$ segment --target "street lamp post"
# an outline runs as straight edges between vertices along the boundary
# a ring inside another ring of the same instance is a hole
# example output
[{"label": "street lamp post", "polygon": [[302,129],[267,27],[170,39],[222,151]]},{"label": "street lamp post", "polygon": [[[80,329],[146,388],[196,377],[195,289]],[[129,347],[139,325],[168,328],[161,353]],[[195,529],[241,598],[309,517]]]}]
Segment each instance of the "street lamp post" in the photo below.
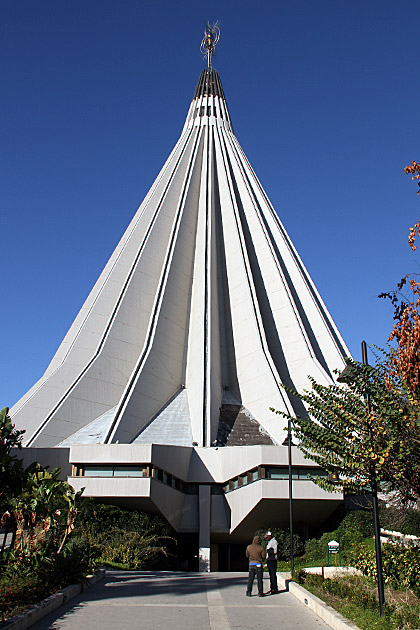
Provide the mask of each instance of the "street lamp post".
[{"label": "street lamp post", "polygon": [[[383,576],[382,560],[380,536],[380,530],[378,508],[377,486],[375,466],[370,464],[369,472],[371,487],[373,514],[374,535],[376,559],[378,598],[380,616],[383,617],[383,606],[385,602]],[[346,366],[337,379],[338,382],[345,383],[351,380],[351,370],[350,366]],[[367,357],[367,346],[365,341],[362,341],[361,347],[362,349],[362,361],[365,366],[369,365]],[[365,397],[368,415],[370,414],[370,399],[367,391]],[[369,429],[369,435],[373,448],[373,435],[371,425],[369,421],[368,425]]]},{"label": "street lamp post", "polygon": [[291,421],[289,417],[288,421],[287,436],[284,441],[283,446],[288,446],[288,467],[289,489],[289,518],[290,540],[290,559],[291,573],[294,569],[294,561],[293,538],[293,498],[292,475],[292,444]]},{"label": "street lamp post", "polygon": [[[383,578],[382,557],[381,551],[380,530],[378,508],[378,501],[376,475],[374,464],[372,464],[370,472],[373,513],[374,534],[376,559],[379,611],[381,618],[383,615],[383,605],[385,602]],[[362,361],[364,365],[368,365],[367,352],[367,346],[365,341],[362,341]],[[369,415],[370,413],[370,402],[368,393],[367,392],[366,397],[367,409]],[[370,439],[373,439],[371,426],[369,421],[369,431]]]}]

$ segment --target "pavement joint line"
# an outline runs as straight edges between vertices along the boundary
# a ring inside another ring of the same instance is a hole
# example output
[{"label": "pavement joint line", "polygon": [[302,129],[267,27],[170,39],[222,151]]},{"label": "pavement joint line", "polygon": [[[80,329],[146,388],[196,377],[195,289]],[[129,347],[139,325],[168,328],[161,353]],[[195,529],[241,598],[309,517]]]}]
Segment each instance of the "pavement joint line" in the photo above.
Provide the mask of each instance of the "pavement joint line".
[{"label": "pavement joint line", "polygon": [[103,607],[107,606],[114,607],[118,606],[131,607],[153,607],[160,608],[158,607],[189,608],[206,608],[209,606],[206,604],[197,604],[167,603],[137,603],[117,602],[113,601],[109,602],[103,601],[96,602],[90,602],[86,605],[91,606],[96,606]]},{"label": "pavement joint line", "polygon": [[[261,608],[277,608],[281,609],[292,608],[294,607],[289,605],[273,604],[252,604],[253,609],[254,608],[256,607]],[[234,604],[230,605],[227,605],[224,607],[229,608],[238,608],[243,609],[245,605],[241,604]]]},{"label": "pavement joint line", "polygon": [[[207,593],[208,611],[210,627],[210,630],[230,630],[230,626],[221,594],[220,590],[218,586],[218,582],[216,578],[207,578],[206,583]],[[217,588],[213,588],[216,582]]]},{"label": "pavement joint line", "polygon": [[[109,606],[114,607],[114,606],[147,607],[171,607],[178,608],[176,607],[189,608],[208,608],[208,604],[192,604],[170,603],[135,603],[119,602],[111,601],[113,602],[100,601],[98,602],[88,602],[87,606],[101,606],[99,607]],[[281,609],[292,608],[294,606],[277,604],[252,604],[252,607],[265,608],[277,608]],[[242,604],[224,604],[223,608],[238,608],[243,609],[244,605]]]}]

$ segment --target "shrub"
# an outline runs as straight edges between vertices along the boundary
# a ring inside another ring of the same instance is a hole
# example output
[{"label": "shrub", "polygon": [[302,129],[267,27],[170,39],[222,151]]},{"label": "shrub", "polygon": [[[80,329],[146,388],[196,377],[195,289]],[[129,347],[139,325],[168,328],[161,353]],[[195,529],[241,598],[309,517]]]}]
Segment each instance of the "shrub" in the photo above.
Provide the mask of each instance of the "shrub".
[{"label": "shrub", "polygon": [[322,533],[320,538],[307,540],[305,546],[306,552],[306,559],[311,562],[325,561],[327,554],[327,550],[328,542],[334,539],[340,543],[341,554],[342,560],[348,561],[353,550],[361,547],[364,543],[364,539],[369,536],[373,536],[372,512],[363,510],[355,510],[346,513],[341,522],[335,530]]},{"label": "shrub", "polygon": [[128,568],[144,570],[161,569],[169,568],[169,551],[175,541],[170,535],[171,531],[169,526],[161,517],[134,510],[125,510],[113,505],[96,503],[92,498],[82,500],[75,531],[77,535],[98,550],[102,562],[122,565]]},{"label": "shrub", "polygon": [[39,580],[36,574],[30,574],[22,575],[15,571],[7,575],[3,576],[0,582],[0,620],[5,619],[21,609],[29,606],[41,600],[49,595],[50,591],[47,585]]},{"label": "shrub", "polygon": [[420,624],[420,606],[408,605],[404,603],[401,603],[394,606],[390,613],[389,618],[394,627],[406,630],[418,628]]},{"label": "shrub", "polygon": [[309,586],[314,586],[318,587],[323,585],[324,579],[321,575],[317,574],[307,573],[306,576],[305,584]]},{"label": "shrub", "polygon": [[49,574],[52,584],[60,588],[68,584],[78,583],[84,580],[88,574],[93,572],[99,557],[98,549],[87,542],[79,538],[73,537],[67,543],[63,549],[62,553],[55,555],[47,570],[49,569]]},{"label": "shrub", "polygon": [[326,592],[332,595],[348,601],[364,608],[371,608],[376,609],[377,605],[377,602],[374,594],[355,581],[350,582],[338,579],[326,579],[322,585],[322,589]]},{"label": "shrub", "polygon": [[[420,589],[418,578],[420,571],[420,550],[414,547],[408,548],[387,544],[382,547],[382,558],[384,579],[386,583],[396,588],[399,586],[411,589],[418,594],[420,594]],[[373,579],[376,579],[376,562],[375,551],[365,549],[353,553],[351,558],[353,566],[361,570],[363,574]]]},{"label": "shrub", "polygon": [[327,544],[332,538],[331,532],[326,532],[318,539],[311,539],[307,541],[305,546],[306,552],[306,558],[311,561],[316,561],[325,558],[327,551]]},{"label": "shrub", "polygon": [[168,552],[162,543],[164,538],[154,535],[145,536],[137,532],[132,532],[120,531],[122,532],[111,531],[108,535],[104,535],[99,546],[101,549],[101,560],[106,563],[120,563],[130,568],[141,570],[152,569],[158,568],[163,557],[167,558]]},{"label": "shrub", "polygon": [[292,579],[299,584],[304,584],[306,580],[307,575],[304,569],[297,569],[292,572]]},{"label": "shrub", "polygon": [[304,584],[311,591],[329,603],[338,610],[355,621],[360,628],[367,628],[380,627],[386,629],[404,630],[417,629],[420,625],[420,603],[412,598],[408,601],[407,594],[398,593],[396,597],[387,599],[384,609],[385,615],[381,622],[377,612],[378,606],[376,595],[376,587],[368,578],[359,576],[349,576],[323,580],[321,575],[306,574]]},{"label": "shrub", "polygon": [[[277,553],[279,561],[290,561],[290,535],[289,530],[276,529],[274,528],[270,530],[277,541],[278,547],[278,551]],[[303,540],[299,534],[293,534],[293,546],[294,556],[296,557],[303,554],[305,550],[305,546]],[[266,547],[268,541],[264,538],[267,530],[258,530],[255,535],[260,536],[263,546]]]},{"label": "shrub", "polygon": [[24,580],[36,579],[37,583],[44,586],[46,591],[52,592],[69,584],[81,582],[94,569],[98,555],[97,551],[86,541],[72,538],[65,545],[60,554],[49,553],[44,549],[39,549],[23,557],[16,552],[10,554],[8,565],[4,569],[2,581],[7,581],[12,579],[17,575]]},{"label": "shrub", "polygon": [[135,531],[147,535],[170,536],[172,531],[165,520],[157,515],[152,515],[136,510],[125,510],[114,505],[97,503],[94,499],[82,497],[78,513],[75,530],[78,535],[83,537],[86,527],[98,533],[106,533],[113,529],[117,529],[129,531]]},{"label": "shrub", "polygon": [[360,509],[356,510],[348,511],[337,528],[337,540],[341,541],[341,538],[346,535],[349,531],[356,532],[360,534],[362,538],[373,536],[374,532],[373,529],[373,518],[371,510],[366,510]]}]

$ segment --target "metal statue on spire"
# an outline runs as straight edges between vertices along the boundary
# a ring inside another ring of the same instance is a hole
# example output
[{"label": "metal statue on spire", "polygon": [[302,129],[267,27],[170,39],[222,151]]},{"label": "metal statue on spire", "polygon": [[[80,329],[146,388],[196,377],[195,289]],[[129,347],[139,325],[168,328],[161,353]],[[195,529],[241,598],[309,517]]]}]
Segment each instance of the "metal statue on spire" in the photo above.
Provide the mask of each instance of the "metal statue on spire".
[{"label": "metal statue on spire", "polygon": [[208,65],[208,69],[211,70],[212,68],[212,55],[215,54],[215,48],[219,40],[220,34],[220,29],[217,22],[212,25],[208,22],[205,28],[203,40],[202,40],[200,49],[202,54],[207,57]]}]

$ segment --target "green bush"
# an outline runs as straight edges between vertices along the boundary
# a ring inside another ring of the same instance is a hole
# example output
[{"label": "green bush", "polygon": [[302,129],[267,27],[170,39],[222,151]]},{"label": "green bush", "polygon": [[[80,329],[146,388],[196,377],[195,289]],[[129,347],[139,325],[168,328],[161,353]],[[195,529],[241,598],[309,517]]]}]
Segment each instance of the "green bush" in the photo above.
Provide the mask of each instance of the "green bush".
[{"label": "green bush", "polygon": [[87,575],[93,573],[99,558],[98,549],[82,539],[72,537],[66,544],[61,553],[55,556],[45,568],[50,569],[49,575],[51,582],[58,587],[62,587],[68,584],[78,583],[83,581]]},{"label": "green bush", "polygon": [[4,619],[50,595],[54,592],[70,584],[82,582],[88,574],[94,570],[97,553],[87,542],[76,539],[70,539],[63,548],[61,553],[48,555],[44,549],[39,549],[22,558],[20,554],[11,552],[8,564],[3,566],[3,571],[0,582],[0,619]]},{"label": "green bush", "polygon": [[[277,553],[279,561],[290,561],[290,535],[289,530],[283,530],[274,528],[270,530],[277,541],[278,547],[278,551]],[[295,557],[299,556],[304,553],[305,547],[302,537],[298,534],[293,534],[293,549]],[[266,547],[268,542],[265,536],[267,530],[259,530],[254,534],[260,536],[262,545]]]},{"label": "green bush", "polygon": [[[416,594],[420,594],[420,586],[418,577],[420,574],[420,549],[415,547],[409,548],[387,544],[382,547],[382,555],[383,571],[385,583],[389,584],[395,588],[400,587],[412,589]],[[353,553],[351,559],[352,565],[362,571],[368,578],[376,579],[376,556],[373,550],[364,549]]]},{"label": "green bush", "polygon": [[358,585],[356,581],[349,582],[338,579],[326,579],[322,585],[322,589],[326,592],[332,595],[346,600],[363,608],[368,608],[377,609],[377,602],[374,594],[360,585]]},{"label": "green bush", "polygon": [[[411,601],[409,604],[405,601],[386,602],[384,608],[384,617],[380,620],[378,613],[378,604],[376,596],[376,586],[372,585],[368,578],[357,576],[327,579],[321,583],[316,583],[309,580],[314,577],[307,573],[305,585],[308,589],[319,596],[345,615],[350,617],[361,628],[370,629],[376,627],[398,630],[407,630],[420,628],[420,603]],[[316,576],[317,578],[322,580],[322,576]],[[332,597],[330,601],[327,596]]]},{"label": "green bush", "polygon": [[171,549],[175,542],[169,526],[161,517],[134,510],[125,510],[113,505],[96,503],[93,499],[82,499],[75,530],[77,535],[98,550],[101,562],[120,565],[127,568],[141,570],[164,569],[170,568]]},{"label": "green bush", "polygon": [[115,530],[103,536],[102,540],[99,546],[101,549],[101,560],[106,563],[119,563],[133,569],[144,570],[157,568],[161,565],[162,557],[167,557],[167,550],[162,543],[164,538],[156,535],[143,535],[137,532],[115,531]]},{"label": "green bush", "polygon": [[373,535],[372,512],[363,510],[354,510],[356,511],[347,512],[341,522],[335,530],[325,532],[318,538],[314,538],[306,541],[305,550],[306,559],[311,562],[317,563],[326,559],[328,542],[334,539],[340,543],[341,558],[344,562],[348,561],[351,553],[354,549],[358,549],[363,545],[366,538]]},{"label": "green bush", "polygon": [[305,553],[307,560],[317,562],[317,561],[325,558],[327,554],[327,547],[328,543],[333,539],[335,532],[326,532],[318,539],[311,539],[306,542],[305,549]]},{"label": "green bush", "polygon": [[306,581],[307,575],[304,569],[297,569],[292,572],[292,579],[299,584],[304,584]]},{"label": "green bush", "polygon": [[75,530],[78,536],[83,536],[86,526],[98,533],[106,533],[110,530],[117,529],[128,531],[134,531],[148,535],[170,536],[172,531],[166,521],[161,517],[157,515],[152,515],[136,510],[126,510],[114,505],[97,503],[94,499],[82,497],[80,503],[77,518]]},{"label": "green bush", "polygon": [[389,613],[389,618],[394,627],[405,630],[419,628],[420,624],[420,605],[408,605],[404,603],[401,603],[394,606],[392,610]]},{"label": "green bush", "polygon": [[48,596],[50,592],[48,585],[40,581],[35,573],[21,575],[19,572],[15,571],[3,576],[0,581],[0,621],[14,614],[20,610],[33,604]]},{"label": "green bush", "polygon": [[336,530],[337,532],[337,539],[338,541],[350,531],[359,533],[363,539],[374,535],[373,526],[373,518],[371,510],[361,510],[356,510],[348,511],[339,525]]},{"label": "green bush", "polygon": [[306,576],[305,584],[309,586],[322,586],[324,579],[320,574],[307,573]]},{"label": "green bush", "polygon": [[86,576],[94,570],[98,556],[98,551],[85,541],[76,538],[72,538],[67,541],[60,554],[50,553],[45,549],[39,549],[23,557],[17,553],[10,553],[9,561],[3,571],[2,580],[6,581],[18,575],[21,579],[28,579],[35,577],[39,584],[44,584],[47,590],[52,591],[74,583],[78,583],[84,580]]}]

